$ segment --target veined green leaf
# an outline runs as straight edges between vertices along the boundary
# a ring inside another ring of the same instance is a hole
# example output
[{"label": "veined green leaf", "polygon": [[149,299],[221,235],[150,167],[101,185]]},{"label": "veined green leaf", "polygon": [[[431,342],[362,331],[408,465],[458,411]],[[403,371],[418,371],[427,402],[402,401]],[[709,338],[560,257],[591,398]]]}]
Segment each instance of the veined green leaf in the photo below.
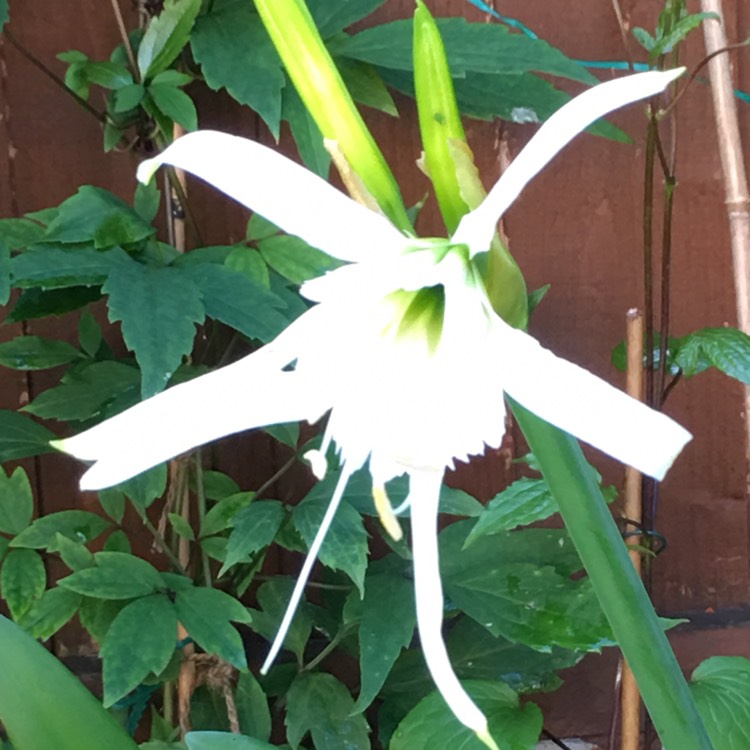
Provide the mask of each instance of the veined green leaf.
[{"label": "veined green leaf", "polygon": [[[252,617],[251,628],[269,641],[273,640],[286,610],[294,585],[294,580],[286,577],[277,576],[262,584],[257,593],[257,600],[261,610],[250,610]],[[312,628],[312,620],[309,605],[302,599],[289,629],[283,645],[288,650],[295,654],[300,665],[301,665],[305,647],[310,636]]]},{"label": "veined green leaf", "polygon": [[44,234],[45,228],[42,224],[27,217],[22,218],[6,218],[0,219],[0,237],[7,245],[10,250],[15,251],[23,249],[36,242],[40,241]]},{"label": "veined green leaf", "polygon": [[[46,290],[69,287],[98,286],[104,282],[111,271],[120,265],[127,256],[121,249],[117,248],[103,252],[89,247],[63,248],[54,246],[37,246],[11,259],[11,273],[13,286],[22,288],[41,287]],[[14,311],[18,319],[19,313]],[[98,292],[93,298],[98,298]]]},{"label": "veined green leaf", "polygon": [[157,570],[146,561],[129,554],[117,552],[100,552],[95,554],[96,567],[88,568],[76,572],[58,582],[60,586],[88,597],[117,600],[122,599],[129,599],[146,596],[157,592],[163,588],[163,582]]},{"label": "veined green leaf", "polygon": [[233,270],[227,266],[209,263],[184,266],[180,269],[187,278],[191,279],[200,292],[206,315],[222,322],[239,331],[250,338],[256,338],[265,342],[270,341],[287,326],[289,321],[283,312],[286,308],[285,303],[268,289],[253,281],[244,274]]},{"label": "veined green leaf", "polygon": [[359,634],[360,668],[361,673],[360,690],[353,712],[363,712],[373,701],[382,687],[392,667],[402,650],[411,641],[416,621],[413,584],[411,572],[405,569],[403,561],[393,555],[370,565],[365,581],[365,595],[362,604],[362,617]]},{"label": "veined green leaf", "polygon": [[223,88],[237,101],[250,107],[259,114],[266,123],[274,136],[278,139],[281,111],[281,94],[285,81],[280,59],[251,4],[242,0],[215,0],[211,11],[199,17],[191,35],[191,45],[196,61],[200,63],[207,85],[216,91]]},{"label": "veined green leaf", "polygon": [[163,390],[185,356],[191,352],[196,331],[195,325],[203,322],[205,313],[200,290],[184,269],[146,266],[130,260],[112,271],[102,289],[108,296],[109,318],[111,322],[121,322],[123,337],[127,346],[134,352],[142,373],[141,395],[145,399]]},{"label": "veined green leaf", "polygon": [[53,448],[48,444],[57,437],[52,432],[25,416],[16,412],[7,410],[0,410],[0,462],[9,461],[41,454],[54,452]]},{"label": "veined green leaf", "polygon": [[42,516],[35,521],[12,540],[11,546],[18,548],[44,549],[52,545],[58,533],[72,540],[85,543],[95,539],[112,525],[107,520],[96,514],[82,510],[65,510]]},{"label": "veined green leaf", "polygon": [[107,89],[118,89],[133,83],[132,75],[124,65],[109,61],[96,62],[88,61],[83,68],[82,72],[90,82]]},{"label": "veined green leaf", "polygon": [[102,298],[99,286],[68,286],[63,288],[46,290],[39,288],[32,288],[24,290],[6,319],[8,323],[17,322],[45,317],[51,315],[59,316],[79,309]]},{"label": "veined green leaf", "polygon": [[348,0],[344,3],[340,0],[309,0],[308,6],[322,37],[327,38],[348,27],[369,15],[384,4],[385,0]]},{"label": "veined green leaf", "polygon": [[81,357],[81,352],[64,341],[35,336],[19,336],[9,341],[0,344],[0,365],[17,370],[43,370],[69,363]]},{"label": "veined green leaf", "polygon": [[362,714],[352,716],[353,701],[347,688],[330,674],[302,672],[294,681],[287,695],[287,705],[286,722],[288,742],[296,749],[305,735],[310,731],[315,747],[319,750],[369,750],[370,746],[368,724]]},{"label": "veined green leaf", "polygon": [[261,255],[268,265],[285,278],[299,285],[307,280],[321,275],[325,272],[340,267],[342,262],[317,249],[312,247],[299,238],[288,235],[277,235],[258,242],[258,248]]},{"label": "veined green leaf", "polygon": [[163,10],[158,17],[152,19],[139,45],[137,62],[141,78],[145,80],[153,78],[168,68],[181,52],[189,40],[191,30],[201,7],[201,0],[166,0]]},{"label": "veined green leaf", "polygon": [[144,512],[154,501],[162,496],[166,489],[167,477],[167,464],[160,464],[116,486],[117,490],[124,493],[134,504],[140,512]]},{"label": "veined green leaf", "polygon": [[24,614],[18,623],[34,638],[40,640],[47,640],[68,622],[76,613],[83,598],[78,594],[58,587],[46,590],[41,597],[33,602],[30,608]]},{"label": "veined green leaf", "polygon": [[49,652],[21,629],[0,616],[0,642],[2,646],[3,668],[0,672],[0,718],[16,748],[52,748],[62,750],[137,750],[137,746],[110,714],[104,710],[92,693]]},{"label": "veined green leaf", "polygon": [[281,502],[273,500],[263,500],[251,503],[235,514],[232,520],[233,529],[228,539],[226,558],[219,575],[223,575],[228,569],[237,563],[244,561],[247,557],[271,544],[285,517],[286,512]]},{"label": "veined green leaf", "polygon": [[177,618],[174,605],[165,594],[155,594],[138,599],[124,607],[115,618],[108,630],[101,649],[101,655],[103,662],[104,706],[108,707],[137,687],[150,673],[159,674],[166,668],[176,647],[177,635]]},{"label": "veined green leaf", "polygon": [[141,219],[132,207],[107,190],[87,185],[80,187],[76,194],[59,205],[59,214],[48,226],[44,238],[45,242],[72,243],[94,242],[94,248],[101,249],[134,244],[153,236],[155,229]]},{"label": "veined green leaf", "polygon": [[[58,532],[47,547],[48,552],[58,552],[62,560],[72,572],[95,566],[95,558],[85,545],[86,539],[72,539]],[[109,535],[107,542],[112,538],[112,534]]]},{"label": "veined green leaf", "polygon": [[138,369],[125,363],[107,360],[99,362],[93,362],[82,367],[71,370],[64,376],[60,384],[41,393],[29,404],[23,407],[23,411],[42,418],[69,421],[92,419],[102,415],[106,407],[118,398],[123,408],[138,401],[138,389],[141,379]]},{"label": "veined green leaf", "polygon": [[691,677],[690,689],[715,750],[743,750],[750,745],[750,660],[737,656],[715,656],[705,660],[696,668]]},{"label": "veined green leaf", "polygon": [[393,116],[397,118],[398,114],[394,101],[385,84],[373,66],[359,61],[342,58],[337,63],[343,79],[352,96],[356,102]]},{"label": "veined green leaf", "polygon": [[[487,717],[490,733],[500,747],[512,750],[531,750],[537,743],[542,727],[542,713],[534,703],[520,705],[518,697],[508,686],[501,682],[470,680],[462,684]],[[486,746],[466,727],[457,720],[440,694],[435,691],[416,706],[399,725],[389,745],[390,750],[431,750],[437,747],[460,747],[465,750],[480,750]]]},{"label": "veined green leaf", "polygon": [[[303,161],[308,168],[327,180],[330,169],[331,157],[325,147],[322,133],[312,117],[304,105],[293,87],[287,85],[282,92],[282,119],[288,122],[299,153]],[[276,234],[277,230],[271,234]]]},{"label": "veined green leaf", "polygon": [[216,503],[206,514],[201,524],[200,533],[200,537],[204,537],[221,532],[228,528],[232,525],[232,520],[236,513],[251,503],[255,494],[251,492],[239,492],[228,496]]},{"label": "veined green leaf", "polygon": [[182,125],[189,133],[198,129],[198,114],[192,99],[182,90],[170,84],[162,84],[154,83],[148,87],[148,92],[157,108],[165,115],[175,122]]},{"label": "veined green leaf", "polygon": [[78,337],[81,349],[90,357],[94,358],[100,349],[103,339],[101,329],[95,317],[87,309],[80,315],[78,326]]},{"label": "veined green leaf", "polygon": [[750,384],[750,336],[734,328],[704,328],[670,343],[674,363],[681,368],[684,377],[691,377],[713,366],[733,378],[745,384]]},{"label": "veined green leaf", "polygon": [[214,653],[244,671],[247,667],[245,652],[241,637],[231,622],[247,623],[251,621],[251,614],[238,600],[223,592],[216,589],[197,587],[177,591],[175,602],[177,617],[192,638],[208,653]]},{"label": "veined green leaf", "polygon": [[[507,27],[498,24],[472,23],[462,17],[437,19],[438,28],[445,44],[449,64],[454,77],[464,77],[468,72],[506,75],[526,73],[532,71],[566,78],[594,85],[597,79],[580,64],[567,57],[560,51],[541,40],[510,32]],[[413,31],[412,20],[406,19],[372,27],[350,37],[338,36],[331,47],[334,54],[365,61],[380,67],[408,71],[413,70]]]},{"label": "veined green leaf", "polygon": [[46,585],[46,572],[40,555],[33,550],[17,549],[8,552],[3,561],[0,573],[0,591],[15,621],[19,620],[44,593]]},{"label": "veined green leaf", "polygon": [[[360,595],[364,595],[364,578],[367,567],[368,536],[359,513],[349,503],[342,503],[338,509],[329,529],[318,556],[323,564],[335,570],[341,570],[349,576],[360,591]],[[312,499],[309,495],[292,510],[294,523],[308,546],[312,543],[331,499]]]},{"label": "veined green leaf", "polygon": [[0,532],[13,535],[19,534],[27,528],[31,521],[34,509],[34,500],[27,474],[22,467],[16,467],[12,474],[8,475],[0,468]]}]

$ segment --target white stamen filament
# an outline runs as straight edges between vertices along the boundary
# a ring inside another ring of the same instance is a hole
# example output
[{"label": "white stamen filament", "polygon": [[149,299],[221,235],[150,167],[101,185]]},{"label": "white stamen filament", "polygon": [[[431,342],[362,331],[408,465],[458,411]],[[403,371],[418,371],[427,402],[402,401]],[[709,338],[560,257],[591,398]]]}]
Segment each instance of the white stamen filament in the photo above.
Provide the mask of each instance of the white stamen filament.
[{"label": "white stamen filament", "polygon": [[321,547],[343,496],[344,491],[352,472],[345,463],[341,473],[330,503],[322,520],[298,577],[288,605],[269,652],[261,668],[261,674],[267,674],[283,644],[293,619]]}]

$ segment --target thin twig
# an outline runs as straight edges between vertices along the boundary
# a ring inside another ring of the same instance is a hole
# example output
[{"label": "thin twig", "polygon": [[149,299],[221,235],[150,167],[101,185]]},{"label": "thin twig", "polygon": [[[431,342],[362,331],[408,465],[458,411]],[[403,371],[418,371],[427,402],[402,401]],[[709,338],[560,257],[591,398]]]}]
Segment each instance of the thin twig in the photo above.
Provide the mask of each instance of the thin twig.
[{"label": "thin twig", "polygon": [[628,27],[624,19],[624,17],[619,0],[612,0],[612,5],[617,21],[621,37],[625,57],[630,71],[633,72],[635,67],[631,56],[628,35]]},{"label": "thin twig", "polygon": [[263,483],[255,493],[255,499],[262,495],[269,487],[288,472],[297,461],[297,457],[295,454],[283,464],[281,468],[274,473],[270,478]]},{"label": "thin twig", "polygon": [[142,522],[154,539],[160,550],[169,560],[175,570],[181,574],[187,576],[187,572],[185,568],[169,546],[163,536],[153,524],[148,517],[145,511],[139,513]]},{"label": "thin twig", "polygon": [[67,84],[41,61],[16,40],[15,36],[6,28],[2,31],[3,35],[16,49],[20,54],[66,93],[73,98],[88,112],[103,124],[108,124],[108,119],[106,114],[100,112],[93,107],[89,102],[67,86]]},{"label": "thin twig", "polygon": [[111,0],[111,4],[118,28],[132,71],[135,82],[140,82],[140,74],[134,53],[131,45],[130,40],[119,5],[118,0]]}]

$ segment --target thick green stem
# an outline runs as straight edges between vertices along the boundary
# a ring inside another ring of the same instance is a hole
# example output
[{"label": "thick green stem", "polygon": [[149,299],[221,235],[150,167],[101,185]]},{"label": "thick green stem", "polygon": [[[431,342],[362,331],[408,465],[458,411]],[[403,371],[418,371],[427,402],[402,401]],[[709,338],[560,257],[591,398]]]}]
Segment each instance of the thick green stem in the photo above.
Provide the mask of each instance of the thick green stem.
[{"label": "thick green stem", "polygon": [[550,425],[516,403],[511,402],[514,414],[537,460],[555,498],[568,531],[586,569],[603,610],[609,621],[622,651],[636,678],[645,704],[666,750],[712,750],[712,746],[701,721],[681,670],[642,583],[631,563],[625,544],[601,494],[599,487],[577,441],[566,433]]},{"label": "thick green stem", "polygon": [[402,231],[409,233],[413,232],[398,185],[380,150],[357,109],[325,45],[303,0],[255,0],[255,6],[274,44],[299,95],[324,137],[335,141],[354,172],[358,175],[385,215]]}]

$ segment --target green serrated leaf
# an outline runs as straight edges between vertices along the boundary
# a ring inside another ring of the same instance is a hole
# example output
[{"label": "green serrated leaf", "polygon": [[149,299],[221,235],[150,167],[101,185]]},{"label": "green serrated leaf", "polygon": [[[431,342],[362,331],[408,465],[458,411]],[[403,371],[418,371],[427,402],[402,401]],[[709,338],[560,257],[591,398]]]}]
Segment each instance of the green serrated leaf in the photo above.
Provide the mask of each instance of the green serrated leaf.
[{"label": "green serrated leaf", "polygon": [[252,281],[244,274],[237,272],[226,266],[207,263],[187,266],[181,269],[187,278],[191,279],[200,292],[206,315],[222,322],[249,337],[266,342],[276,337],[289,323],[288,318],[282,312],[286,307],[283,301],[268,289]]},{"label": "green serrated leaf", "polygon": [[139,512],[144,512],[153,502],[165,493],[167,481],[167,464],[160,464],[116,486],[116,489],[123,493],[132,501]]},{"label": "green serrated leaf", "polygon": [[44,234],[45,228],[42,224],[26,217],[24,218],[6,218],[0,219],[0,236],[10,250],[17,251],[25,248],[41,240]]},{"label": "green serrated leaf", "polygon": [[[157,594],[138,599],[122,609],[109,627],[101,649],[101,657],[103,662],[104,704],[106,709],[134,689],[151,673],[159,674],[166,668],[176,647],[177,619],[174,606],[164,594]],[[137,648],[132,647],[137,643]]]},{"label": "green serrated leaf", "polygon": [[280,228],[258,214],[253,214],[249,220],[247,226],[246,237],[248,241],[255,241],[262,240],[280,233]]},{"label": "green serrated leaf", "polygon": [[14,620],[18,621],[44,593],[46,585],[46,572],[41,556],[33,550],[20,549],[12,550],[5,556],[0,573],[0,592],[7,605]]},{"label": "green serrated leaf", "polygon": [[669,343],[674,363],[681,368],[684,377],[689,378],[704,371],[710,367],[714,367],[744,384],[750,384],[750,336],[734,328],[727,327],[702,329]]},{"label": "green serrated leaf", "polygon": [[201,7],[201,0],[166,0],[163,10],[158,17],[152,19],[139,45],[137,61],[142,80],[150,79],[165,71],[180,54],[190,38],[191,30]]},{"label": "green serrated leaf", "polygon": [[240,245],[232,249],[232,250],[227,256],[225,262],[226,266],[237,273],[241,273],[246,276],[253,282],[266,288],[270,288],[270,279],[268,267],[256,249],[249,248],[245,245]]},{"label": "green serrated leaf", "polygon": [[411,641],[416,621],[413,582],[409,571],[405,570],[403,562],[394,556],[370,565],[365,582],[365,594],[362,606],[362,616],[359,634],[359,652],[361,676],[360,690],[353,712],[358,713],[365,710],[377,696],[402,649]]},{"label": "green serrated leaf", "polygon": [[175,532],[180,537],[192,541],[196,538],[193,530],[188,521],[181,515],[177,513],[168,513],[169,520]]},{"label": "green serrated leaf", "polygon": [[466,547],[479,537],[513,529],[546,519],[558,511],[557,503],[552,496],[545,479],[533,479],[524,477],[514,482],[490,501],[466,540]]},{"label": "green serrated leaf", "polygon": [[[462,78],[468,73],[501,74],[505,75],[532,72],[544,73],[590,84],[596,84],[596,78],[582,66],[542,40],[510,32],[507,27],[499,24],[471,23],[462,17],[437,19],[438,28],[444,41],[451,72],[454,78]],[[349,37],[339,36],[331,46],[331,51],[335,54],[367,62],[380,67],[408,71],[413,70],[413,22],[409,19],[376,26]]]},{"label": "green serrated leaf", "polygon": [[164,586],[157,570],[146,561],[132,555],[118,552],[100,552],[95,554],[96,567],[88,568],[74,573],[58,582],[60,586],[88,597],[117,600],[141,597],[155,593]]},{"label": "green serrated leaf", "polygon": [[598,651],[612,643],[612,634],[588,579],[572,580],[570,576],[580,564],[565,531],[530,529],[479,538],[468,548],[463,549],[471,522],[459,522],[445,529],[440,535],[442,572],[446,595],[454,604],[492,633],[543,651],[549,651],[553,645],[574,650]]},{"label": "green serrated leaf", "polygon": [[342,77],[353,98],[359,103],[395,117],[399,115],[392,97],[382,79],[372,65],[357,61],[342,59],[338,65]]},{"label": "green serrated leaf", "polygon": [[163,84],[153,83],[147,90],[157,108],[166,116],[173,121],[181,125],[189,132],[197,130],[198,126],[198,113],[192,100],[185,92],[173,85],[164,83]]},{"label": "green serrated leaf", "polygon": [[74,540],[63,534],[58,532],[55,537],[48,546],[48,552],[58,552],[66,565],[73,572],[90,567],[95,566],[95,560],[93,555],[88,549],[82,541]]},{"label": "green serrated leaf", "polygon": [[109,191],[89,185],[80,186],[77,193],[59,205],[59,213],[47,228],[44,239],[48,242],[56,242],[65,244],[93,242],[95,248],[102,249],[138,243],[152,236],[156,232],[149,223],[143,221],[133,208]]},{"label": "green serrated leaf", "polygon": [[384,4],[385,0],[349,0],[345,2],[338,0],[311,0],[308,4],[316,25],[322,37],[327,38],[348,27],[369,15]]},{"label": "green serrated leaf", "polygon": [[25,613],[19,623],[32,637],[38,640],[47,640],[65,625],[77,612],[82,600],[79,594],[58,587],[45,591],[41,598],[37,599]]},{"label": "green serrated leaf", "polygon": [[8,475],[0,469],[0,532],[15,535],[22,533],[31,522],[34,509],[34,502],[32,490],[25,470],[21,467],[17,467],[12,474]]},{"label": "green serrated leaf", "polygon": [[[506,685],[500,682],[472,680],[462,683],[467,691],[487,717],[490,733],[499,746],[507,750],[530,750],[535,747],[542,729],[542,713],[535,704],[527,703],[521,706],[517,695]],[[481,750],[486,747],[473,732],[458,721],[439,693],[434,692],[416,706],[398,726],[389,746],[390,750],[431,750],[436,747],[460,747],[464,750]]]},{"label": "green serrated leaf", "polygon": [[293,748],[297,748],[305,735],[310,731],[315,747],[319,750],[367,750],[371,747],[368,735],[369,727],[363,715],[352,716],[353,701],[347,688],[330,674],[303,672],[295,679],[287,695],[287,710],[285,722],[287,729],[287,738]]},{"label": "green serrated leaf", "polygon": [[96,514],[82,510],[68,510],[46,515],[39,518],[17,536],[11,543],[13,547],[22,548],[39,549],[46,548],[53,544],[58,533],[74,541],[85,543],[97,538],[103,531],[110,527],[110,523]]},{"label": "green serrated leaf", "polygon": [[80,351],[64,341],[45,338],[38,336],[19,336],[11,340],[0,344],[0,365],[17,370],[40,370],[47,369],[70,363],[81,357]]},{"label": "green serrated leaf", "polygon": [[250,671],[240,674],[235,693],[235,699],[241,731],[255,738],[266,741],[271,737],[272,721],[267,697],[260,684]]},{"label": "green serrated leaf", "polygon": [[259,242],[258,248],[263,258],[269,266],[286,279],[298,284],[341,266],[342,262],[317,249],[312,247],[299,238],[289,235],[277,235]]},{"label": "green serrated leaf", "polygon": [[[261,610],[250,610],[252,617],[251,628],[269,641],[273,640],[283,617],[293,590],[295,581],[290,578],[277,576],[262,584],[257,593],[257,600]],[[301,601],[284,641],[283,647],[293,653],[297,658],[298,664],[302,663],[305,648],[312,629],[312,619],[309,606],[306,601]]]},{"label": "green serrated leaf", "polygon": [[138,183],[134,197],[134,209],[139,216],[146,222],[152,222],[157,215],[161,199],[161,192],[156,180],[152,180],[147,183]]},{"label": "green serrated leaf", "polygon": [[57,438],[54,433],[25,416],[16,412],[7,410],[0,410],[0,462],[9,461],[41,454],[54,452],[54,450],[48,442]]},{"label": "green serrated leaf", "polygon": [[99,324],[93,314],[88,310],[84,310],[79,318],[78,329],[78,338],[81,349],[90,357],[95,357],[101,347],[102,339],[102,333]]},{"label": "green serrated leaf", "polygon": [[23,407],[23,411],[45,419],[52,419],[70,421],[94,419],[106,416],[105,409],[117,398],[121,410],[138,402],[138,388],[142,380],[138,369],[125,363],[113,361],[102,361],[87,364],[83,367],[68,371],[59,385],[42,392],[29,404]]},{"label": "green serrated leaf", "polygon": [[715,750],[743,750],[750,746],[750,660],[737,656],[715,656],[705,660],[696,668],[691,677],[690,690]]},{"label": "green serrated leaf", "polygon": [[264,432],[293,450],[296,450],[299,440],[300,434],[299,423],[286,423],[273,425],[263,428]]},{"label": "green serrated leaf", "polygon": [[197,587],[177,592],[175,603],[178,618],[190,636],[208,653],[216,654],[241,670],[245,670],[247,666],[244,648],[240,634],[230,622],[248,623],[251,619],[250,613],[238,600],[219,590]]},{"label": "green serrated leaf", "polygon": [[223,575],[228,569],[239,562],[245,561],[247,557],[271,544],[286,515],[283,504],[274,500],[266,500],[253,502],[236,513],[232,520],[233,529],[229,537],[226,554],[226,558],[219,575]]},{"label": "green serrated leaf", "polygon": [[240,493],[240,488],[236,481],[228,475],[222,472],[210,470],[202,471],[203,492],[206,498],[210,500],[219,501],[236,494]]},{"label": "green serrated leaf", "polygon": [[[282,119],[288,122],[299,153],[303,161],[308,168],[326,180],[330,170],[331,157],[324,145],[323,135],[309,112],[302,102],[295,88],[287,85],[282,92]],[[277,234],[276,230],[271,234]]]},{"label": "green serrated leaf", "polygon": [[185,356],[191,352],[196,331],[195,325],[204,322],[205,312],[200,290],[184,269],[146,266],[130,260],[112,271],[101,290],[108,295],[109,318],[111,322],[120,322],[124,340],[129,349],[134,352],[142,373],[141,393],[143,400],[163,390]]},{"label": "green serrated leaf", "polygon": [[207,537],[225,530],[232,525],[232,519],[237,512],[252,502],[254,495],[252,492],[243,492],[227,497],[220,501],[208,511],[201,524],[200,537]]},{"label": "green serrated leaf", "polygon": [[201,66],[207,84],[214,90],[225,88],[230,95],[241,104],[247,105],[259,114],[268,126],[274,137],[278,139],[281,111],[281,92],[285,85],[285,78],[278,55],[252,5],[242,0],[215,0],[211,11],[199,17],[191,35],[191,45],[195,59]]},{"label": "green serrated leaf", "polygon": [[7,323],[17,322],[45,317],[51,315],[59,316],[79,309],[101,298],[100,288],[96,286],[73,286],[71,287],[48,290],[33,288],[25,290],[21,295],[6,319]]},{"label": "green serrated leaf", "polygon": [[[368,536],[359,513],[349,503],[341,503],[330,526],[318,556],[320,561],[327,567],[345,572],[356,585],[362,595],[364,595],[364,577],[367,566]],[[313,542],[329,503],[329,499],[315,499],[308,496],[292,511],[294,523],[308,546]]]},{"label": "green serrated leaf", "polygon": [[[11,259],[11,270],[13,286],[22,288],[41,287],[46,290],[85,286],[100,286],[114,267],[128,257],[119,247],[103,253],[90,247],[62,248],[55,246],[39,245]],[[98,299],[97,293],[92,299]]]}]

